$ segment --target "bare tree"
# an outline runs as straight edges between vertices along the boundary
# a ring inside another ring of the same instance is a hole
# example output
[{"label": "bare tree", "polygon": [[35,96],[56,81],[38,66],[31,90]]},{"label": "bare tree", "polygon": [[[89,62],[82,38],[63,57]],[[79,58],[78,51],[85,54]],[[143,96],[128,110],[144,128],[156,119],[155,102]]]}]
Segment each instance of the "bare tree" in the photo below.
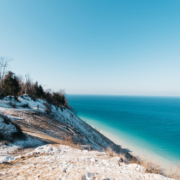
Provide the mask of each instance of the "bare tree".
[{"label": "bare tree", "polygon": [[35,99],[36,97],[34,87],[34,83],[29,74],[27,74],[25,75],[26,79],[25,88],[25,93],[29,95],[31,98]]},{"label": "bare tree", "polygon": [[4,79],[6,72],[6,70],[8,66],[8,63],[12,60],[6,57],[0,57],[0,82],[1,94],[3,94],[3,87]]},{"label": "bare tree", "polygon": [[27,94],[28,84],[29,78],[30,80],[29,75],[25,75],[26,79],[25,88],[25,94]]},{"label": "bare tree", "polygon": [[25,75],[26,80],[25,87],[25,94],[27,94],[31,92],[32,90],[33,82],[31,78],[29,73]]},{"label": "bare tree", "polygon": [[25,85],[23,77],[20,75],[17,76],[17,77],[19,84],[21,88],[20,93],[19,91],[18,95],[21,95],[25,93]]}]

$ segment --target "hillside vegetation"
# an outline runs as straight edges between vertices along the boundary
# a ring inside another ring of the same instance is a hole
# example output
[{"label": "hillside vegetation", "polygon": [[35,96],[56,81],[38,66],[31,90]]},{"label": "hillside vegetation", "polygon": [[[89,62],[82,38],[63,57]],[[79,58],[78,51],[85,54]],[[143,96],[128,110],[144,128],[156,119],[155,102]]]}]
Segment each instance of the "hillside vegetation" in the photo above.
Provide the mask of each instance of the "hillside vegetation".
[{"label": "hillside vegetation", "polygon": [[29,75],[25,75],[26,79],[25,82],[22,77],[23,76],[18,76],[14,73],[11,71],[6,71],[8,64],[9,60],[3,57],[0,57],[0,97],[1,99],[8,96],[14,96],[14,97],[18,102],[17,96],[22,96],[20,95],[26,94],[30,97],[35,101],[38,97],[39,98],[46,100],[46,102],[54,105],[58,107],[62,106],[67,108],[70,109],[68,102],[62,90],[55,92],[50,89],[46,90],[45,91],[41,84],[38,83],[38,81],[34,82],[32,80]]}]

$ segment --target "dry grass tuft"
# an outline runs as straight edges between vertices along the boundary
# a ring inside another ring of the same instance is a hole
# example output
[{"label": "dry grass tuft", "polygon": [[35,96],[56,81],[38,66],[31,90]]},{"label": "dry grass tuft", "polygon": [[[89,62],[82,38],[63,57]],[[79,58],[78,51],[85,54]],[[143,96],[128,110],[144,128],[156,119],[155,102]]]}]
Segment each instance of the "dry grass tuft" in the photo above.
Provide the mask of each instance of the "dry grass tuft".
[{"label": "dry grass tuft", "polygon": [[104,151],[107,153],[112,157],[120,157],[122,162],[128,162],[128,161],[125,155],[127,154],[123,153],[119,153],[119,154],[114,151],[111,147],[108,148]]},{"label": "dry grass tuft", "polygon": [[167,178],[170,177],[170,178],[174,178],[176,180],[180,180],[180,164],[179,163],[177,167],[174,171],[173,169],[173,166],[172,165],[168,168],[167,173]]},{"label": "dry grass tuft", "polygon": [[173,165],[168,165],[170,166],[166,169],[161,168],[161,166],[154,163],[153,158],[147,160],[149,158],[144,158],[145,160],[141,160],[135,157],[131,157],[133,158],[130,160],[126,158],[126,154],[124,153],[117,154],[114,150],[110,147],[105,150],[104,151],[110,155],[112,157],[119,157],[121,158],[123,162],[131,164],[137,164],[145,168],[146,170],[145,174],[146,173],[150,173],[163,175],[164,176],[168,178],[166,179],[171,178],[176,180],[180,180],[180,163],[175,170],[175,168],[173,168]]},{"label": "dry grass tuft", "polygon": [[73,148],[80,149],[81,149],[83,148],[79,145],[81,144],[77,144],[73,141],[72,137],[67,138],[69,137],[66,138],[62,140],[61,140],[60,144],[69,146]]},{"label": "dry grass tuft", "polygon": [[146,173],[150,173],[163,175],[164,176],[168,178],[166,179],[171,178],[176,180],[180,180],[180,164],[176,167],[178,168],[173,168],[173,165],[169,165],[168,168],[164,169],[165,168],[161,168],[161,166],[154,163],[153,164],[153,160],[152,158],[149,160],[136,160],[132,159],[130,162],[130,163],[134,163],[139,165],[145,168],[146,169]]}]

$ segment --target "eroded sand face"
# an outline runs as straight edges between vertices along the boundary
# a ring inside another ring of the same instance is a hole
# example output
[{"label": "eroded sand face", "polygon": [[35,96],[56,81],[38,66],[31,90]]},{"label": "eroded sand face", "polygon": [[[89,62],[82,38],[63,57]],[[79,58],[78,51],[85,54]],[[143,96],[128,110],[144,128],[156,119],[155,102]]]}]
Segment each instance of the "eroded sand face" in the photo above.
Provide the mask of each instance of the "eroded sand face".
[{"label": "eroded sand face", "polygon": [[145,173],[145,168],[142,167],[136,164],[130,164],[128,165],[120,161],[120,157],[110,157],[107,153],[95,151],[82,150],[73,148],[63,145],[44,145],[46,146],[41,146],[30,152],[22,156],[20,156],[15,160],[11,162],[7,162],[0,165],[0,179],[47,179],[76,180],[81,179],[85,180],[100,179],[122,179],[120,180],[142,179],[167,180],[167,178],[160,175],[153,174],[149,174]]}]

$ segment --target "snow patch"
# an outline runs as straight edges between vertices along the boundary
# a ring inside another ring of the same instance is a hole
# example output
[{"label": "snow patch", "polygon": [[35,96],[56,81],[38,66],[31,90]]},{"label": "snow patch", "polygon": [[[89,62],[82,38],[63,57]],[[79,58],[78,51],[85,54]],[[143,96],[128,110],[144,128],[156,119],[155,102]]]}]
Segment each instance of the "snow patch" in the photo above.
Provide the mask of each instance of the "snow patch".
[{"label": "snow patch", "polygon": [[9,124],[7,124],[5,123],[3,118],[0,117],[0,133],[1,133],[6,136],[9,136],[13,133],[17,131],[16,127],[9,122]]},{"label": "snow patch", "polygon": [[0,158],[0,164],[4,162],[9,162],[15,160],[15,158],[11,156],[8,156]]}]

